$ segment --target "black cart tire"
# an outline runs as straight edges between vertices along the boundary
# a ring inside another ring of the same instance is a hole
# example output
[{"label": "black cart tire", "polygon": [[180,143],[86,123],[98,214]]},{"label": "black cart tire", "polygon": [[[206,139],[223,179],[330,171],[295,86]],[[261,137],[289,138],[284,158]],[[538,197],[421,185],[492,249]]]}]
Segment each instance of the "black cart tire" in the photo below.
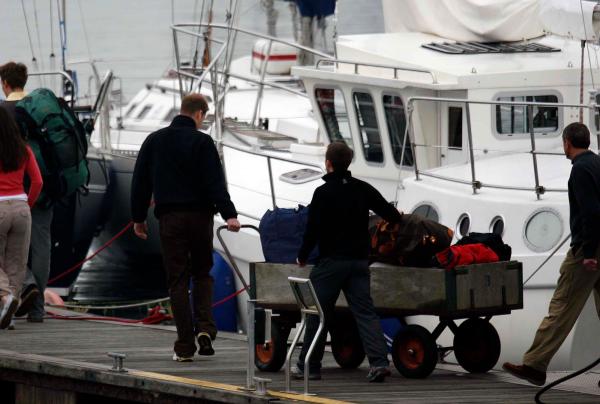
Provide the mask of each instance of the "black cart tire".
[{"label": "black cart tire", "polygon": [[287,342],[290,332],[290,328],[286,326],[273,321],[271,327],[271,338],[263,344],[256,344],[255,349],[255,365],[260,371],[267,372],[278,372],[282,367],[284,365],[287,353]]},{"label": "black cart tire", "polygon": [[454,337],[454,353],[459,364],[466,370],[471,373],[484,373],[492,369],[498,361],[501,351],[501,344],[499,336],[494,326],[484,319],[476,318],[472,318],[461,323]]},{"label": "black cart tire", "polygon": [[352,369],[359,367],[363,362],[366,356],[356,325],[353,327],[336,327],[331,336],[331,343],[332,353],[336,362],[341,368]]},{"label": "black cart tire", "polygon": [[430,332],[422,326],[410,324],[402,328],[395,337],[392,346],[392,356],[394,364],[399,373],[408,378],[424,378],[430,375],[434,370],[438,360],[438,350],[435,340]]}]

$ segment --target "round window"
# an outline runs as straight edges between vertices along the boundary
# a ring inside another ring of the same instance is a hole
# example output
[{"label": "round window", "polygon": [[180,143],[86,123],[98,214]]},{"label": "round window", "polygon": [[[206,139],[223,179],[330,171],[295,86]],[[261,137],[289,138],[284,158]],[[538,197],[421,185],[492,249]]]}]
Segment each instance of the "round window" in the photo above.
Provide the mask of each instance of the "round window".
[{"label": "round window", "polygon": [[530,249],[536,252],[544,252],[549,250],[558,243],[563,232],[563,225],[562,220],[556,211],[547,208],[534,212],[525,223],[524,232],[524,238],[526,243]]},{"label": "round window", "polygon": [[503,236],[504,232],[504,221],[502,217],[498,216],[497,216],[492,219],[490,226],[490,232],[498,235]]},{"label": "round window", "polygon": [[471,222],[470,224],[470,218],[468,214],[465,213],[460,216],[456,226],[457,230],[457,233],[462,237],[463,237],[469,234]]},{"label": "round window", "polygon": [[432,205],[428,204],[425,203],[418,206],[411,213],[416,214],[426,218],[435,222],[439,222],[439,215],[437,211]]}]

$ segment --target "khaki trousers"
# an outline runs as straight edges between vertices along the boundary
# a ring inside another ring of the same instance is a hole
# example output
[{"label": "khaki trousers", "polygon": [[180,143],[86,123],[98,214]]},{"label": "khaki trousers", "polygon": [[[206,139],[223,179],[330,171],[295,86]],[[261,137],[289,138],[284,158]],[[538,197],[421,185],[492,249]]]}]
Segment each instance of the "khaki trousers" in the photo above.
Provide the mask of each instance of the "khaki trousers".
[{"label": "khaki trousers", "polygon": [[26,201],[8,200],[10,201],[0,201],[0,298],[11,293],[17,298],[21,289],[26,272],[26,267],[30,240],[31,224],[31,218],[30,209]]},{"label": "khaki trousers", "polygon": [[[547,370],[550,361],[562,344],[572,329],[591,293],[595,292],[596,309],[600,318],[600,269],[594,272],[587,271],[582,264],[584,258],[582,248],[580,248],[575,252],[569,250],[560,268],[560,275],[556,289],[550,303],[548,316],[544,318],[538,329],[531,347],[524,355],[523,364],[543,372]],[[600,255],[597,251],[596,257],[600,259]]]}]

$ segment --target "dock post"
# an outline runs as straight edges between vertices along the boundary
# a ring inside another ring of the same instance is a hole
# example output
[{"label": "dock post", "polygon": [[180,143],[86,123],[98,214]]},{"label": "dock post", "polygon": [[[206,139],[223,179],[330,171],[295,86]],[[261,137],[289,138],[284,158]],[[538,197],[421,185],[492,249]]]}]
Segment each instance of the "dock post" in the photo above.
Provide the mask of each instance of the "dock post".
[{"label": "dock post", "polygon": [[255,352],[255,299],[249,299],[247,304],[248,310],[248,327],[247,331],[248,341],[248,352],[247,375],[247,379],[246,388],[249,390],[254,390],[255,388],[254,372]]}]

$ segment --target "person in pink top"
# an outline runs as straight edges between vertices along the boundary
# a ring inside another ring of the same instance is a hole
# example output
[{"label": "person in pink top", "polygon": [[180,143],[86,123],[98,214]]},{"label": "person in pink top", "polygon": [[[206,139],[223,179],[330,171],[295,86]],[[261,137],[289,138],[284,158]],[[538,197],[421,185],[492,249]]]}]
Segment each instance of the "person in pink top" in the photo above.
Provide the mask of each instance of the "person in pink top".
[{"label": "person in pink top", "polygon": [[[18,297],[26,272],[27,257],[29,248],[31,229],[31,215],[30,211],[41,191],[43,183],[39,168],[32,150],[25,143],[13,118],[4,108],[0,108],[0,305],[0,330],[8,327],[19,304]],[[30,185],[28,193],[25,192],[24,183],[25,174],[28,176]]]}]

